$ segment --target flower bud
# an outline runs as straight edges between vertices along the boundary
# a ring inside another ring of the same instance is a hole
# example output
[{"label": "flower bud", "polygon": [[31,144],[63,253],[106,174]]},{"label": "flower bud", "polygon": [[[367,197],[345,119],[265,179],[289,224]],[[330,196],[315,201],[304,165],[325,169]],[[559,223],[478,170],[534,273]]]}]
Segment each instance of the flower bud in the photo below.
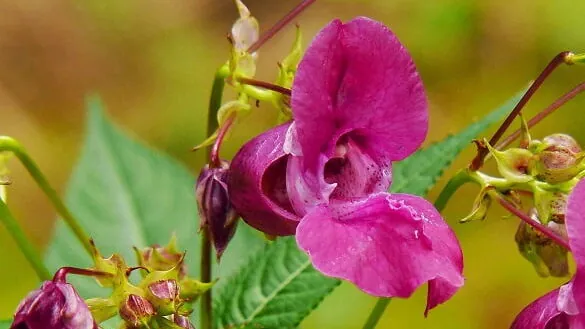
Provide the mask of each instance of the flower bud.
[{"label": "flower bud", "polygon": [[[551,276],[556,277],[562,277],[568,275],[568,260],[567,255],[568,251],[543,234],[524,222],[521,222],[516,233],[515,239],[517,243],[520,252],[527,260],[531,262],[539,275],[543,277]],[[551,221],[547,224],[548,228],[561,236],[566,236],[565,226]],[[533,209],[530,213],[532,220],[539,221],[536,211]]]},{"label": "flower bud", "polygon": [[163,315],[169,315],[175,313],[176,308],[179,303],[179,288],[176,280],[163,280],[155,282],[148,285],[147,294],[147,298],[157,311],[158,314]]},{"label": "flower bud", "polygon": [[216,281],[211,282],[207,283],[204,283],[198,280],[190,278],[187,278],[180,281],[180,298],[187,301],[194,301],[201,295],[210,289],[214,285]]},{"label": "flower bud", "polygon": [[538,179],[553,184],[564,182],[569,180],[576,176],[583,169],[580,164],[583,157],[580,146],[571,136],[563,134],[554,134],[544,138],[542,145],[543,149],[537,153],[537,157],[538,161],[535,163],[534,174]]},{"label": "flower bud", "polygon": [[207,229],[216,250],[217,259],[219,260],[224,251],[235,232],[236,228],[238,215],[233,208],[229,198],[228,189],[226,182],[228,174],[229,166],[227,162],[223,161],[220,168],[210,168],[206,165],[201,172],[196,185],[196,195],[201,223],[201,229]]},{"label": "flower bud", "polygon": [[174,323],[178,325],[179,327],[187,329],[195,329],[195,326],[189,321],[188,317],[183,316],[179,315],[174,315],[173,318]]},{"label": "flower bud", "polygon": [[147,326],[149,321],[155,313],[154,307],[152,305],[149,301],[142,297],[134,294],[130,294],[120,308],[119,313],[123,320],[131,327],[138,327]]},{"label": "flower bud", "polygon": [[42,284],[41,288],[30,293],[20,304],[17,309],[14,320],[10,328],[11,329],[97,329],[98,327],[88,307],[75,290],[72,285],[65,282],[46,281]]},{"label": "flower bud", "polygon": [[495,150],[487,141],[483,141],[497,162],[498,170],[503,177],[511,182],[522,183],[534,180],[528,173],[528,170],[531,164],[533,157],[533,153],[526,149],[516,148],[511,148],[504,151]]},{"label": "flower bud", "polygon": [[162,247],[158,245],[154,245],[150,247],[141,250],[134,248],[136,254],[138,259],[139,265],[146,268],[150,271],[168,271],[174,269],[179,265],[179,278],[185,277],[186,273],[186,268],[183,261],[184,253],[179,251],[176,242],[176,237],[173,236],[167,246]]}]

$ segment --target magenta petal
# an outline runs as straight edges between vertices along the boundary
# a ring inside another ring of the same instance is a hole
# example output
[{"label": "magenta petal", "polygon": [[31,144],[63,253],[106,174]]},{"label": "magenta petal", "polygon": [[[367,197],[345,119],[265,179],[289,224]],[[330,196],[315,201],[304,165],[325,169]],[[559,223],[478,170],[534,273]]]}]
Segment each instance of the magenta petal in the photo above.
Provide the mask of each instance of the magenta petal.
[{"label": "magenta petal", "polygon": [[585,314],[585,210],[585,179],[582,179],[574,188],[568,199],[565,220],[566,227],[572,254],[577,265],[577,270],[573,282],[573,286],[574,298],[581,313]]},{"label": "magenta petal", "polygon": [[386,163],[378,163],[362,150],[362,145],[348,137],[336,147],[336,156],[328,159],[322,154],[317,164],[317,170],[307,170],[303,165],[303,157],[290,157],[287,170],[287,190],[293,206],[297,213],[303,215],[315,206],[332,201],[345,201],[358,199],[374,193],[388,191],[392,178],[390,165]]},{"label": "magenta petal", "polygon": [[453,233],[432,205],[422,198],[410,195],[379,193],[362,200],[349,203],[336,203],[316,208],[305,216],[297,228],[297,240],[299,247],[308,253],[315,268],[327,275],[348,280],[355,284],[362,290],[373,295],[387,297],[409,297],[418,286],[430,281],[432,286],[429,298],[429,309],[446,300],[465,282],[461,274],[463,265],[460,247]]},{"label": "magenta petal", "polygon": [[294,235],[299,218],[294,212],[290,204],[286,189],[286,168],[288,155],[284,153],[283,146],[289,124],[284,124],[268,131],[256,137],[244,145],[235,156],[230,167],[228,182],[228,188],[231,201],[236,211],[248,224],[265,233],[272,235]]},{"label": "magenta petal", "polygon": [[426,136],[428,123],[427,102],[422,83],[410,55],[394,34],[380,22],[361,17],[344,24],[338,20],[333,21],[316,36],[300,63],[293,85],[291,103],[300,145],[307,163],[315,165],[321,152],[329,157],[333,155],[336,141],[343,133],[354,131],[364,138],[364,151],[374,158],[390,161],[403,159],[419,147]]},{"label": "magenta petal", "polygon": [[516,318],[511,327],[511,329],[545,329],[570,328],[569,321],[570,316],[562,312],[557,309],[557,301],[559,293],[559,289],[556,289],[541,297],[525,308],[521,312]]}]

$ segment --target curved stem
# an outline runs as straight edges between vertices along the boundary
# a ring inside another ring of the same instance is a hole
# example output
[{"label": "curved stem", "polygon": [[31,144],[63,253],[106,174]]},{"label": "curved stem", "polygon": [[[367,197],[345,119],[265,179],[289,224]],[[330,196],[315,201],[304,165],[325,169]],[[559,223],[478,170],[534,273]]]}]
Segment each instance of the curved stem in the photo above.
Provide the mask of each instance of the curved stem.
[{"label": "curved stem", "polygon": [[[208,110],[207,132],[207,136],[213,134],[218,127],[217,118],[217,113],[221,106],[225,84],[225,80],[229,73],[229,67],[224,64],[216,73],[212,87]],[[201,237],[200,278],[202,282],[211,282],[212,278],[212,251],[210,238],[208,230],[202,230]],[[201,296],[200,323],[200,329],[212,329],[212,299],[211,288]],[[209,158],[212,151],[210,147],[207,153]]]},{"label": "curved stem", "polygon": [[71,267],[62,267],[57,271],[53,277],[53,282],[66,282],[66,277],[68,274],[72,274],[84,276],[97,277],[104,277],[113,276],[113,274],[101,271]]},{"label": "curved stem", "polygon": [[442,212],[446,206],[448,202],[454,193],[463,185],[468,182],[473,181],[468,174],[468,170],[465,169],[460,171],[455,175],[451,178],[442,190],[436,200],[434,204],[435,208],[440,212]]},{"label": "curved stem", "polygon": [[212,149],[210,155],[210,164],[217,168],[221,167],[220,148],[224,138],[233,122],[234,122],[236,117],[236,113],[234,112],[227,118],[223,126],[219,130],[217,137],[213,145],[212,144]]},{"label": "curved stem", "polygon": [[245,84],[258,87],[276,92],[287,96],[291,96],[291,90],[287,88],[277,85],[263,81],[243,77],[239,77],[238,76],[237,81],[243,84]]},{"label": "curved stem", "polygon": [[[538,89],[544,82],[549,75],[559,66],[564,63],[570,65],[569,58],[574,55],[568,51],[560,53],[553,58],[532,84],[508,116],[489,141],[489,145],[496,145],[496,144],[516,117]],[[471,163],[469,169],[476,172],[483,164],[484,158],[488,153],[488,149],[484,147],[478,149],[478,153]]]},{"label": "curved stem", "polygon": [[67,208],[62,201],[55,190],[51,186],[46,178],[32,158],[27,153],[23,146],[19,142],[12,138],[5,136],[0,136],[0,152],[6,151],[11,152],[17,157],[43,192],[48,198],[59,214],[76,236],[90,256],[92,255],[92,249],[89,236],[83,229],[77,220]]},{"label": "curved stem", "polygon": [[366,322],[363,327],[363,329],[374,329],[377,325],[380,319],[387,307],[391,300],[390,298],[379,298],[371,312]]},{"label": "curved stem", "polygon": [[13,216],[5,203],[0,199],[0,220],[4,225],[9,233],[13,238],[41,281],[45,281],[51,278],[50,272],[45,266],[42,259],[34,246],[28,239],[16,220]]},{"label": "curved stem", "polygon": [[[570,91],[565,94],[557,99],[553,103],[530,119],[527,123],[528,128],[533,127],[549,115],[553,113],[562,106],[575,97],[579,94],[585,91],[585,82],[581,82]],[[507,137],[496,146],[496,149],[500,150],[511,144],[515,140],[521,135],[521,129],[519,129]]]},{"label": "curved stem", "polygon": [[269,40],[281,30],[285,26],[293,19],[296,17],[309,6],[317,0],[304,0],[294,8],[274,25],[266,32],[253,44],[248,48],[247,52],[252,53],[258,50],[263,44]]}]

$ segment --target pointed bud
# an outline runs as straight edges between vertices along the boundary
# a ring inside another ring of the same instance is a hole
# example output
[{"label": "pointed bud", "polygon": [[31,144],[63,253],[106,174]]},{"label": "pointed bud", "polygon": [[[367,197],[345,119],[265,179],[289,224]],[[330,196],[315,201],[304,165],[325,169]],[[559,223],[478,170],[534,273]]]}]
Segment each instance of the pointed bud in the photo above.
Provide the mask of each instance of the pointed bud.
[{"label": "pointed bud", "polygon": [[109,319],[113,317],[118,314],[118,309],[116,303],[110,298],[93,298],[88,300],[87,298],[86,303],[96,322],[100,323]]},{"label": "pointed bud", "polygon": [[30,293],[20,304],[17,309],[14,320],[10,328],[11,329],[97,329],[98,327],[88,307],[75,290],[72,285],[65,282],[59,282],[47,281],[42,284],[41,288]]},{"label": "pointed bud", "polygon": [[190,301],[194,301],[201,295],[210,289],[216,282],[205,283],[191,278],[186,278],[180,282],[180,298],[184,300]]},{"label": "pointed bud", "polygon": [[151,303],[157,311],[158,315],[169,315],[175,313],[177,307],[179,303],[179,288],[176,280],[163,280],[155,282],[148,285],[147,292],[147,298]]},{"label": "pointed bud", "polygon": [[[551,276],[556,277],[562,277],[568,275],[568,263],[567,250],[560,246],[543,234],[524,222],[521,222],[516,233],[515,239],[520,252],[527,260],[531,262],[539,275],[543,277]],[[564,225],[551,222],[546,225],[553,231],[561,236],[566,236],[566,232]],[[538,221],[537,212],[533,209],[530,214],[533,220]]]},{"label": "pointed bud", "polygon": [[573,178],[581,172],[584,168],[581,163],[585,154],[581,152],[581,147],[571,136],[563,134],[556,134],[545,137],[542,143],[542,151],[537,153],[538,160],[535,164],[534,169],[534,175],[540,180],[553,184],[565,182]]},{"label": "pointed bud", "polygon": [[149,301],[142,297],[134,294],[130,294],[126,299],[126,300],[120,308],[119,313],[123,320],[131,327],[137,327],[146,326],[152,317],[155,313],[154,307],[152,305]]},{"label": "pointed bud", "polygon": [[474,202],[472,210],[470,214],[464,218],[460,220],[461,223],[465,223],[470,221],[479,220],[484,220],[491,204],[491,199],[487,192],[495,188],[489,186],[482,189],[479,194],[476,198]]},{"label": "pointed bud", "polygon": [[189,321],[188,317],[183,316],[179,315],[174,315],[173,318],[174,323],[178,325],[179,327],[187,329],[195,329],[195,326]]},{"label": "pointed bud", "polygon": [[223,161],[220,168],[210,168],[207,165],[201,172],[196,185],[196,195],[201,223],[201,229],[207,229],[216,250],[218,261],[235,232],[236,228],[238,215],[233,208],[230,201],[226,182],[228,174],[229,166],[227,162]]},{"label": "pointed bud", "polygon": [[497,162],[498,170],[503,177],[512,182],[523,183],[534,179],[528,173],[533,156],[532,152],[525,149],[517,148],[511,148],[504,151],[499,151],[495,149],[486,141],[483,141]]},{"label": "pointed bud", "polygon": [[109,258],[104,258],[99,251],[96,246],[93,240],[90,240],[91,250],[94,265],[93,269],[102,272],[111,274],[111,276],[96,276],[95,279],[101,286],[106,287],[112,287],[115,283],[115,278],[118,273],[126,269],[126,265],[124,261],[120,255],[116,254],[111,255]]},{"label": "pointed bud", "polygon": [[174,269],[179,269],[178,278],[183,278],[186,274],[186,268],[184,262],[184,253],[180,252],[176,244],[176,237],[173,235],[168,245],[163,247],[156,245],[141,250],[134,248],[138,261],[139,265],[146,268],[150,271],[168,271]]}]

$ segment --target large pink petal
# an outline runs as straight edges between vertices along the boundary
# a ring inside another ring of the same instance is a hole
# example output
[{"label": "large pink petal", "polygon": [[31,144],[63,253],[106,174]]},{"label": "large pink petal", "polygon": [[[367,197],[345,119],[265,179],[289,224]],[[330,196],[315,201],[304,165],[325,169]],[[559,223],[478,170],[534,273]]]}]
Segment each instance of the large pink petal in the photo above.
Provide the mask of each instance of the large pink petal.
[{"label": "large pink petal", "polygon": [[228,181],[228,190],[231,201],[237,213],[250,225],[263,232],[273,235],[294,235],[299,218],[295,213],[290,204],[286,189],[286,168],[288,155],[284,153],[283,148],[285,134],[289,124],[284,124],[268,131],[256,137],[244,145],[235,156],[230,166]]},{"label": "large pink petal", "polygon": [[410,55],[394,34],[385,25],[370,19],[361,17],[344,24],[338,20],[333,21],[316,36],[301,61],[293,84],[291,104],[300,145],[307,163],[315,165],[321,152],[329,157],[333,155],[337,139],[344,133],[352,132],[364,138],[366,151],[374,158],[383,159],[387,161],[403,159],[419,147],[425,138],[428,124],[427,102],[422,83]]},{"label": "large pink petal", "polygon": [[569,197],[567,203],[567,207],[565,221],[569,242],[573,256],[577,265],[577,271],[573,280],[573,290],[576,303],[580,313],[585,314],[585,179],[582,179],[575,187]]},{"label": "large pink petal", "polygon": [[559,291],[559,289],[556,289],[541,297],[522,310],[511,326],[511,329],[546,329],[569,328],[569,316],[557,309],[557,302]]},{"label": "large pink petal", "polygon": [[431,282],[429,309],[446,300],[464,283],[462,275],[462,255],[457,239],[432,205],[420,197],[410,195],[378,193],[361,200],[349,203],[334,203],[315,208],[304,217],[297,228],[297,240],[299,247],[308,253],[315,268],[327,275],[351,281],[364,291],[373,295],[387,297],[409,297],[417,287],[427,282]]}]

